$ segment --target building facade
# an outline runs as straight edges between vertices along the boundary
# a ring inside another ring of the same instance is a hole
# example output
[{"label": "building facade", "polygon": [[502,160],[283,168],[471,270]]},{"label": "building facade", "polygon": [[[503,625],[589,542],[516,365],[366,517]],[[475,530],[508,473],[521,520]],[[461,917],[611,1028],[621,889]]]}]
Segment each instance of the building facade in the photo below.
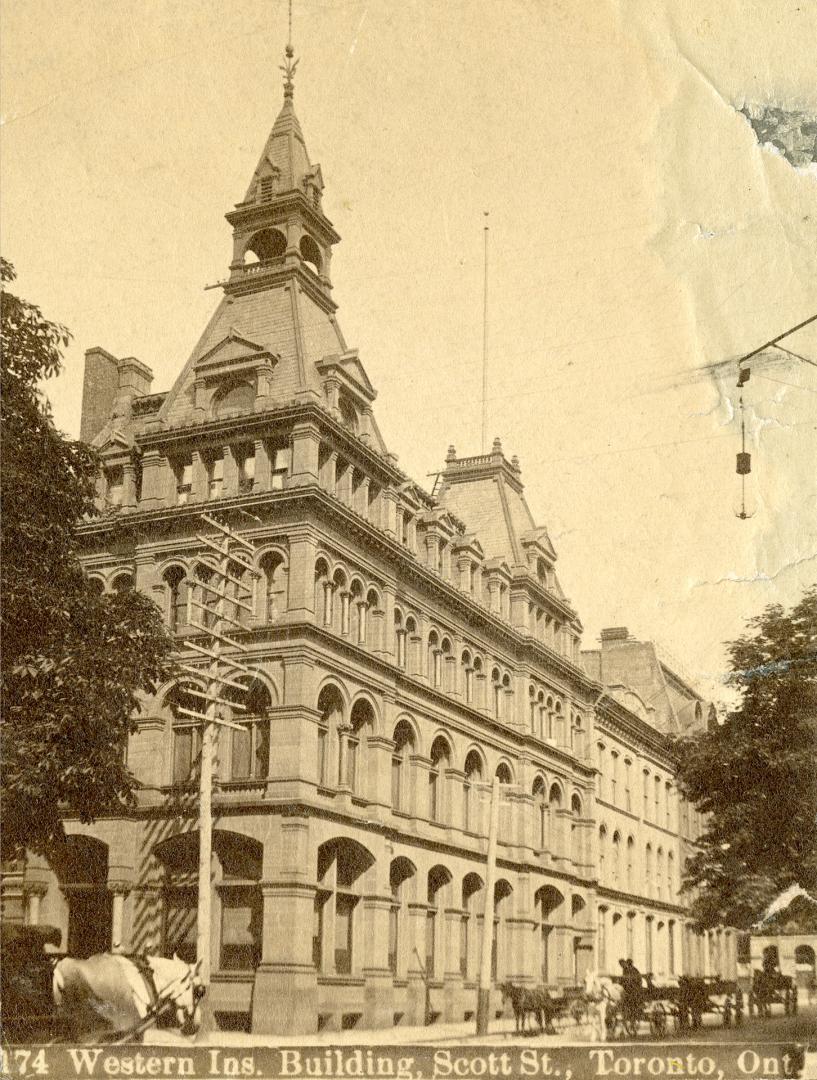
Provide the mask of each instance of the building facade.
[{"label": "building facade", "polygon": [[[214,891],[212,1004],[221,1027],[292,1033],[469,1019],[475,1010],[485,878],[488,784],[498,775],[502,788],[492,961],[494,979],[557,987],[578,982],[589,967],[614,972],[625,955],[656,976],[692,972],[735,973],[732,933],[694,934],[679,889],[683,862],[701,824],[675,791],[665,735],[706,724],[707,705],[644,644],[619,628],[603,633],[599,650],[582,652],[580,619],[559,585],[554,547],[527,507],[519,464],[495,442],[490,453],[462,458],[451,447],[433,495],[404,475],[383,440],[372,411],[376,392],[338,325],[329,269],[338,235],[322,209],[322,170],[309,160],[287,75],[283,105],[244,198],[228,215],[234,248],[223,298],[170,392],[154,393],[148,366],[94,348],[87,353],[81,434],[101,451],[100,517],[80,525],[86,571],[102,590],[140,589],[159,604],[189,664],[206,635],[208,591],[196,585],[202,510],[215,513],[253,545],[255,573],[243,581],[252,603],[237,631],[253,674],[235,688],[243,730],[219,732],[214,798]],[[33,857],[4,876],[6,911],[62,927],[68,951],[84,955],[102,949],[173,951],[192,959],[196,932],[196,762],[200,737],[185,684],[163,686],[143,707],[127,750],[130,768],[145,786],[136,811],[88,826],[69,819],[66,849],[51,864]]]}]

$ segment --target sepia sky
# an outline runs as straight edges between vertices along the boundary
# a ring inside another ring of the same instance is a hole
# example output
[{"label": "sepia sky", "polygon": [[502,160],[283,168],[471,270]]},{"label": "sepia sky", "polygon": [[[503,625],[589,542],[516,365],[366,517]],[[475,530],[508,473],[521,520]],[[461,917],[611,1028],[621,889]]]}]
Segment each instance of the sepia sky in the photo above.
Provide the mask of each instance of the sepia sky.
[{"label": "sepia sky", "polygon": [[[488,435],[520,458],[529,504],[557,546],[559,579],[583,620],[587,648],[603,626],[625,625],[638,637],[650,638],[705,691],[715,692],[726,663],[722,645],[769,602],[792,603],[817,577],[817,367],[783,354],[755,363],[745,393],[748,448],[753,454],[748,520],[741,520],[735,458],[740,442],[734,368],[716,377],[698,369],[737,357],[817,312],[817,165],[798,168],[758,140],[739,108],[746,103],[817,112],[814,77],[817,6],[791,0],[595,0],[295,0],[296,108],[313,162],[321,162],[326,188],[323,206],[343,238],[332,263],[339,322],[380,393],[374,407],[384,435],[403,468],[430,489],[450,443],[463,455],[480,452],[483,253],[483,210],[489,210]],[[83,350],[94,345],[147,362],[155,372],[154,390],[169,389],[212,312],[231,256],[230,230],[222,215],[241,199],[281,102],[280,59],[286,36],[286,4],[270,0],[3,0],[2,251],[19,270],[18,290],[74,332],[64,375],[47,388],[60,428],[78,434]],[[782,344],[817,362],[817,322]]]}]

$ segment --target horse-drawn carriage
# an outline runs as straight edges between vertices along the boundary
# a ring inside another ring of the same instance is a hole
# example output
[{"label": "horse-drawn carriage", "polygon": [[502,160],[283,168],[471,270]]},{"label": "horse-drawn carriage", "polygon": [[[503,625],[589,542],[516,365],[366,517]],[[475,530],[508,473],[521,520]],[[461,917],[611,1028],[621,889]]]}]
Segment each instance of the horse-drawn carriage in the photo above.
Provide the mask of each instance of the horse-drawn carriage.
[{"label": "horse-drawn carriage", "polygon": [[200,1002],[204,991],[196,965],[188,965],[176,957],[134,956],[106,953],[80,959],[58,953],[62,934],[56,927],[2,924],[1,1000],[4,1038],[11,1043],[55,1042],[66,1038],[77,1041],[139,1040],[147,1027],[166,1021],[192,1035],[200,1023]]},{"label": "horse-drawn carriage", "polygon": [[714,978],[682,976],[658,983],[650,974],[642,978],[641,988],[635,993],[626,993],[620,976],[597,976],[595,996],[602,993],[607,999],[605,1022],[608,1038],[636,1038],[642,1024],[648,1024],[651,1036],[662,1039],[672,1028],[679,1034],[698,1030],[706,1013],[720,1015],[723,1026],[740,1025],[743,1019],[743,995],[737,983]]},{"label": "horse-drawn carriage", "polygon": [[0,928],[0,944],[2,948],[2,966],[0,970],[0,1000],[2,1004],[3,1032],[5,1039],[12,1043],[31,1043],[51,1039],[58,1034],[52,989],[53,969],[62,954],[45,952],[47,945],[57,950],[62,942],[59,928],[45,925],[28,926],[4,922]]},{"label": "horse-drawn carriage", "polygon": [[781,973],[777,970],[768,970],[754,969],[751,987],[748,994],[749,1012],[751,1016],[756,1008],[760,1017],[769,1019],[772,1015],[772,1005],[781,1003],[785,1017],[797,1015],[798,1008],[797,987],[794,979]]}]

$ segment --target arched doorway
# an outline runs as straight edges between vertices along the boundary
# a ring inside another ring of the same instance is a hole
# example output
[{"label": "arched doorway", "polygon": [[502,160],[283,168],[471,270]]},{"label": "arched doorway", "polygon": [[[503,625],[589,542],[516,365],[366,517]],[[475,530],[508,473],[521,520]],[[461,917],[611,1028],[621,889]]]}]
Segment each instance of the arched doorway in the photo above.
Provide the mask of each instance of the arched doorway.
[{"label": "arched doorway", "polygon": [[67,923],[66,949],[70,956],[83,958],[111,949],[112,918],[112,895],[107,888],[108,864],[108,848],[106,844],[92,837],[70,836],[53,859],[54,869],[67,905]]}]

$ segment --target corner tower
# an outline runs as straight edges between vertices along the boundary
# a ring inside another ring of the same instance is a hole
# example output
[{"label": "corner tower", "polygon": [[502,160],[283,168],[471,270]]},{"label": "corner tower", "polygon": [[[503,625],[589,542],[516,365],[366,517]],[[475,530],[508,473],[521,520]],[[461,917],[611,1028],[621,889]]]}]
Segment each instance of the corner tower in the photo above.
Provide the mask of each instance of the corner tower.
[{"label": "corner tower", "polygon": [[233,256],[225,292],[234,295],[259,291],[296,277],[313,300],[329,313],[337,309],[331,298],[330,268],[332,247],[340,238],[322,209],[323,181],[320,165],[311,163],[300,124],[295,113],[293,78],[296,66],[291,45],[287,45],[284,71],[284,101],[243,199],[226,217],[233,229]]}]

